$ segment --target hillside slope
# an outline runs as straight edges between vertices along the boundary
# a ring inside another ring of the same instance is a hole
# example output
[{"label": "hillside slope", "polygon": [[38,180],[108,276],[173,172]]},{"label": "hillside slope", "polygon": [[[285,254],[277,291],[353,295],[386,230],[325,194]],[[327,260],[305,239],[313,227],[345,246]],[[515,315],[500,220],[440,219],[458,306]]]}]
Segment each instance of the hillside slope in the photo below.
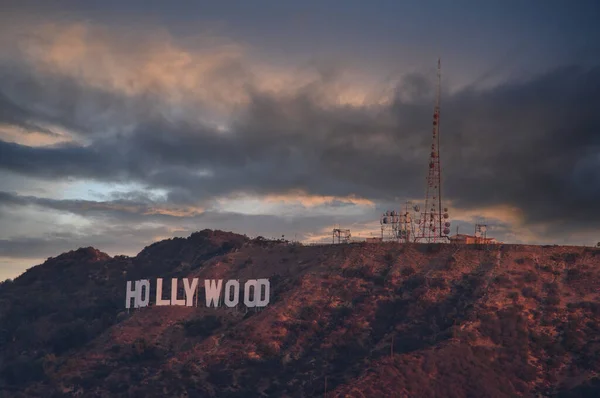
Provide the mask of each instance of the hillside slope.
[{"label": "hillside slope", "polygon": [[[11,283],[0,284],[0,396],[85,397],[129,396],[134,397],[249,397],[276,396],[429,397],[600,396],[600,250],[580,247],[502,245],[494,247],[386,243],[310,246],[255,240],[230,233],[206,230],[181,238],[152,244],[135,257],[111,257],[90,247],[63,254],[31,269]],[[124,309],[125,280],[192,277],[203,279],[271,279],[271,302],[265,309],[186,307],[148,307],[128,311]]]}]

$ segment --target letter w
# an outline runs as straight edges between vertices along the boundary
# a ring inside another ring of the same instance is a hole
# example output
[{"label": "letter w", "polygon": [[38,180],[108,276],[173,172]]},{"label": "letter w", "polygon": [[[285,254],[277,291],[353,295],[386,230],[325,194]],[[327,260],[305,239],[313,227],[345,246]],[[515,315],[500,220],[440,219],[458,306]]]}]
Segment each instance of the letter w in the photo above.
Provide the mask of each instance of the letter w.
[{"label": "letter w", "polygon": [[214,280],[205,280],[205,297],[207,307],[213,306],[214,308],[219,306],[221,287],[222,289],[222,280],[218,280],[216,284],[213,284]]}]

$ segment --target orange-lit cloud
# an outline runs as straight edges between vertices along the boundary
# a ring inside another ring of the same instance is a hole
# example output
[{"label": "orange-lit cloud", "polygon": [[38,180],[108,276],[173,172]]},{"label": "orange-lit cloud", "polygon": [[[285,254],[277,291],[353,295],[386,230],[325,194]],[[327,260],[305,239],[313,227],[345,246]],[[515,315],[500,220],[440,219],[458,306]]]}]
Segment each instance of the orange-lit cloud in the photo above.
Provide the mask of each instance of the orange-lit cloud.
[{"label": "orange-lit cloud", "polygon": [[45,23],[34,28],[24,37],[20,38],[19,46],[31,65],[41,74],[50,72],[74,77],[87,85],[128,95],[142,95],[149,92],[159,92],[166,102],[177,104],[200,102],[205,106],[209,105],[220,111],[229,112],[237,105],[249,103],[249,87],[259,91],[275,92],[283,96],[292,95],[309,86],[315,91],[315,82],[319,81],[318,101],[329,105],[352,105],[356,106],[386,102],[389,98],[380,85],[359,83],[361,75],[339,71],[333,81],[323,81],[319,73],[312,68],[292,70],[271,65],[253,56],[250,49],[225,38],[206,34],[184,44],[177,41],[165,31],[157,30],[129,35],[127,30],[115,32],[101,26],[84,23],[60,24]]},{"label": "orange-lit cloud", "polygon": [[56,128],[51,129],[56,134],[52,135],[42,131],[27,131],[23,128],[12,125],[0,123],[0,139],[7,142],[11,142],[23,145],[34,147],[58,144],[61,143],[72,142],[73,138],[66,132],[59,132],[60,130]]},{"label": "orange-lit cloud", "polygon": [[153,207],[143,212],[144,215],[166,215],[174,217],[192,217],[200,215],[204,213],[205,209],[201,207],[181,207],[161,208]]},{"label": "orange-lit cloud", "polygon": [[485,207],[473,209],[456,209],[449,205],[449,213],[452,218],[471,222],[474,224],[482,220],[494,220],[513,225],[520,225],[523,221],[523,213],[521,209],[513,206],[504,205],[489,207]]},{"label": "orange-lit cloud", "polygon": [[262,200],[268,203],[276,203],[291,204],[298,203],[305,207],[313,207],[326,205],[336,202],[361,206],[371,207],[376,206],[374,202],[370,200],[353,196],[342,197],[330,196],[310,195],[300,191],[296,191],[281,195],[275,195],[273,194],[265,196]]},{"label": "orange-lit cloud", "polygon": [[164,215],[174,217],[190,217],[197,216],[204,213],[205,209],[200,207],[195,207],[189,206],[185,207],[181,206],[171,206],[167,205],[159,206],[150,206],[137,204],[133,204],[109,202],[79,201],[76,201],[80,209],[84,211],[91,210],[102,210],[122,212],[144,215]]}]

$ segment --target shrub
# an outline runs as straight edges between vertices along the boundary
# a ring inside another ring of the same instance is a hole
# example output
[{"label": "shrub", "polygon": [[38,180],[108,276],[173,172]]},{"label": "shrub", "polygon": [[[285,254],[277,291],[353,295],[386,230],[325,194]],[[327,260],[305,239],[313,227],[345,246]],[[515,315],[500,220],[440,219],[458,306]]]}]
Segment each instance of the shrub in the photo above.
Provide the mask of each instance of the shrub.
[{"label": "shrub", "polygon": [[63,327],[55,333],[51,341],[52,346],[55,353],[60,354],[72,349],[79,347],[86,343],[88,340],[88,335],[85,324],[82,320],[78,320]]},{"label": "shrub", "polygon": [[352,304],[348,304],[350,305],[343,305],[337,308],[337,310],[333,312],[332,317],[334,317],[340,319],[344,319],[352,314],[353,310]]},{"label": "shrub", "polygon": [[463,278],[463,279],[473,291],[483,286],[485,282],[483,278],[472,275],[468,275]]},{"label": "shrub", "polygon": [[581,271],[576,268],[572,268],[567,270],[566,276],[566,280],[568,283],[576,281],[582,279],[583,275]]},{"label": "shrub", "polygon": [[151,344],[143,338],[137,338],[132,345],[132,355],[131,359],[140,361],[156,359],[160,358],[161,354],[160,350],[155,346]]},{"label": "shrub", "polygon": [[316,308],[314,307],[308,306],[304,306],[300,311],[298,315],[298,318],[305,321],[311,321],[317,318],[318,316],[318,312]]},{"label": "shrub", "polygon": [[353,268],[346,268],[342,271],[342,275],[347,278],[354,278],[369,279],[373,278],[374,274],[370,266],[366,265],[362,265],[364,266]]},{"label": "shrub", "polygon": [[257,344],[256,350],[258,354],[262,357],[270,357],[275,356],[279,353],[278,352],[276,345],[274,345],[264,342],[259,342],[261,343]]},{"label": "shrub", "polygon": [[235,242],[234,242],[227,241],[222,243],[220,248],[223,252],[227,252],[232,250],[236,248],[236,246]]},{"label": "shrub", "polygon": [[554,306],[558,305],[561,301],[559,296],[551,295],[546,298],[545,302],[547,305]]},{"label": "shrub", "polygon": [[424,250],[427,253],[437,253],[441,251],[443,245],[438,243],[429,243],[431,244],[426,244]]},{"label": "shrub", "polygon": [[208,370],[208,381],[214,384],[219,387],[223,388],[231,385],[233,381],[233,372],[221,364],[212,366]]},{"label": "shrub", "polygon": [[570,264],[571,264],[575,263],[580,256],[579,253],[575,253],[574,252],[570,253],[565,253],[563,256],[564,261]]},{"label": "shrub", "polygon": [[543,286],[547,292],[547,296],[545,302],[546,304],[550,306],[554,306],[560,304],[560,298],[558,286],[556,283],[547,283]]},{"label": "shrub", "polygon": [[422,286],[426,284],[426,279],[424,276],[420,275],[414,275],[407,279],[404,285],[407,289],[412,290]]},{"label": "shrub", "polygon": [[524,276],[524,281],[528,283],[532,283],[537,281],[538,279],[537,275],[533,272],[532,271],[528,271]]},{"label": "shrub", "polygon": [[505,275],[499,275],[494,278],[494,282],[500,286],[505,287],[510,287],[512,284],[510,278]]},{"label": "shrub", "polygon": [[524,297],[529,298],[534,298],[536,295],[534,289],[530,287],[524,287],[521,292]]},{"label": "shrub", "polygon": [[558,284],[554,282],[550,283],[545,283],[544,285],[544,289],[550,294],[558,294]]},{"label": "shrub", "polygon": [[436,278],[431,278],[429,281],[429,286],[432,288],[444,289],[447,287],[447,283],[444,277],[438,277]]},{"label": "shrub", "polygon": [[190,320],[184,323],[184,327],[187,335],[191,337],[194,336],[205,337],[210,336],[215,329],[221,327],[222,323],[215,315],[209,315],[204,317]]},{"label": "shrub", "polygon": [[5,281],[0,281],[0,289],[7,287],[13,283],[12,279],[8,278],[10,279],[3,280]]},{"label": "shrub", "polygon": [[401,275],[405,277],[407,277],[412,275],[415,273],[415,269],[414,268],[410,266],[405,266],[401,271]]},{"label": "shrub", "polygon": [[548,265],[542,265],[544,266],[540,266],[539,269],[545,272],[549,272],[552,273],[553,271],[552,267]]},{"label": "shrub", "polygon": [[0,371],[0,378],[2,378],[9,384],[16,385],[40,380],[44,375],[43,364],[41,360],[35,360],[27,358],[19,358]]},{"label": "shrub", "polygon": [[413,290],[412,295],[413,298],[417,299],[423,296],[427,293],[428,289],[424,286],[421,286]]},{"label": "shrub", "polygon": [[385,254],[384,259],[386,263],[391,264],[394,262],[395,256],[390,252],[389,252]]}]

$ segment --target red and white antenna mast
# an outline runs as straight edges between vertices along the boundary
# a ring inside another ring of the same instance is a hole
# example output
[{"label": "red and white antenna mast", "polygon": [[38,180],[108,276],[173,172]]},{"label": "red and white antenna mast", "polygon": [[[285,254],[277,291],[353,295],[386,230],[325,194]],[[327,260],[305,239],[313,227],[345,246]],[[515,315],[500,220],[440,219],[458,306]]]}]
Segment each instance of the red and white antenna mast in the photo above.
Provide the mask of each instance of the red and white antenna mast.
[{"label": "red and white antenna mast", "polygon": [[422,240],[429,243],[446,241],[450,232],[448,221],[443,221],[449,218],[446,208],[442,209],[441,186],[441,169],[439,147],[440,149],[440,107],[441,85],[441,62],[438,58],[436,97],[433,118],[432,142],[428,169],[425,205],[419,221],[420,232],[415,241]]}]

